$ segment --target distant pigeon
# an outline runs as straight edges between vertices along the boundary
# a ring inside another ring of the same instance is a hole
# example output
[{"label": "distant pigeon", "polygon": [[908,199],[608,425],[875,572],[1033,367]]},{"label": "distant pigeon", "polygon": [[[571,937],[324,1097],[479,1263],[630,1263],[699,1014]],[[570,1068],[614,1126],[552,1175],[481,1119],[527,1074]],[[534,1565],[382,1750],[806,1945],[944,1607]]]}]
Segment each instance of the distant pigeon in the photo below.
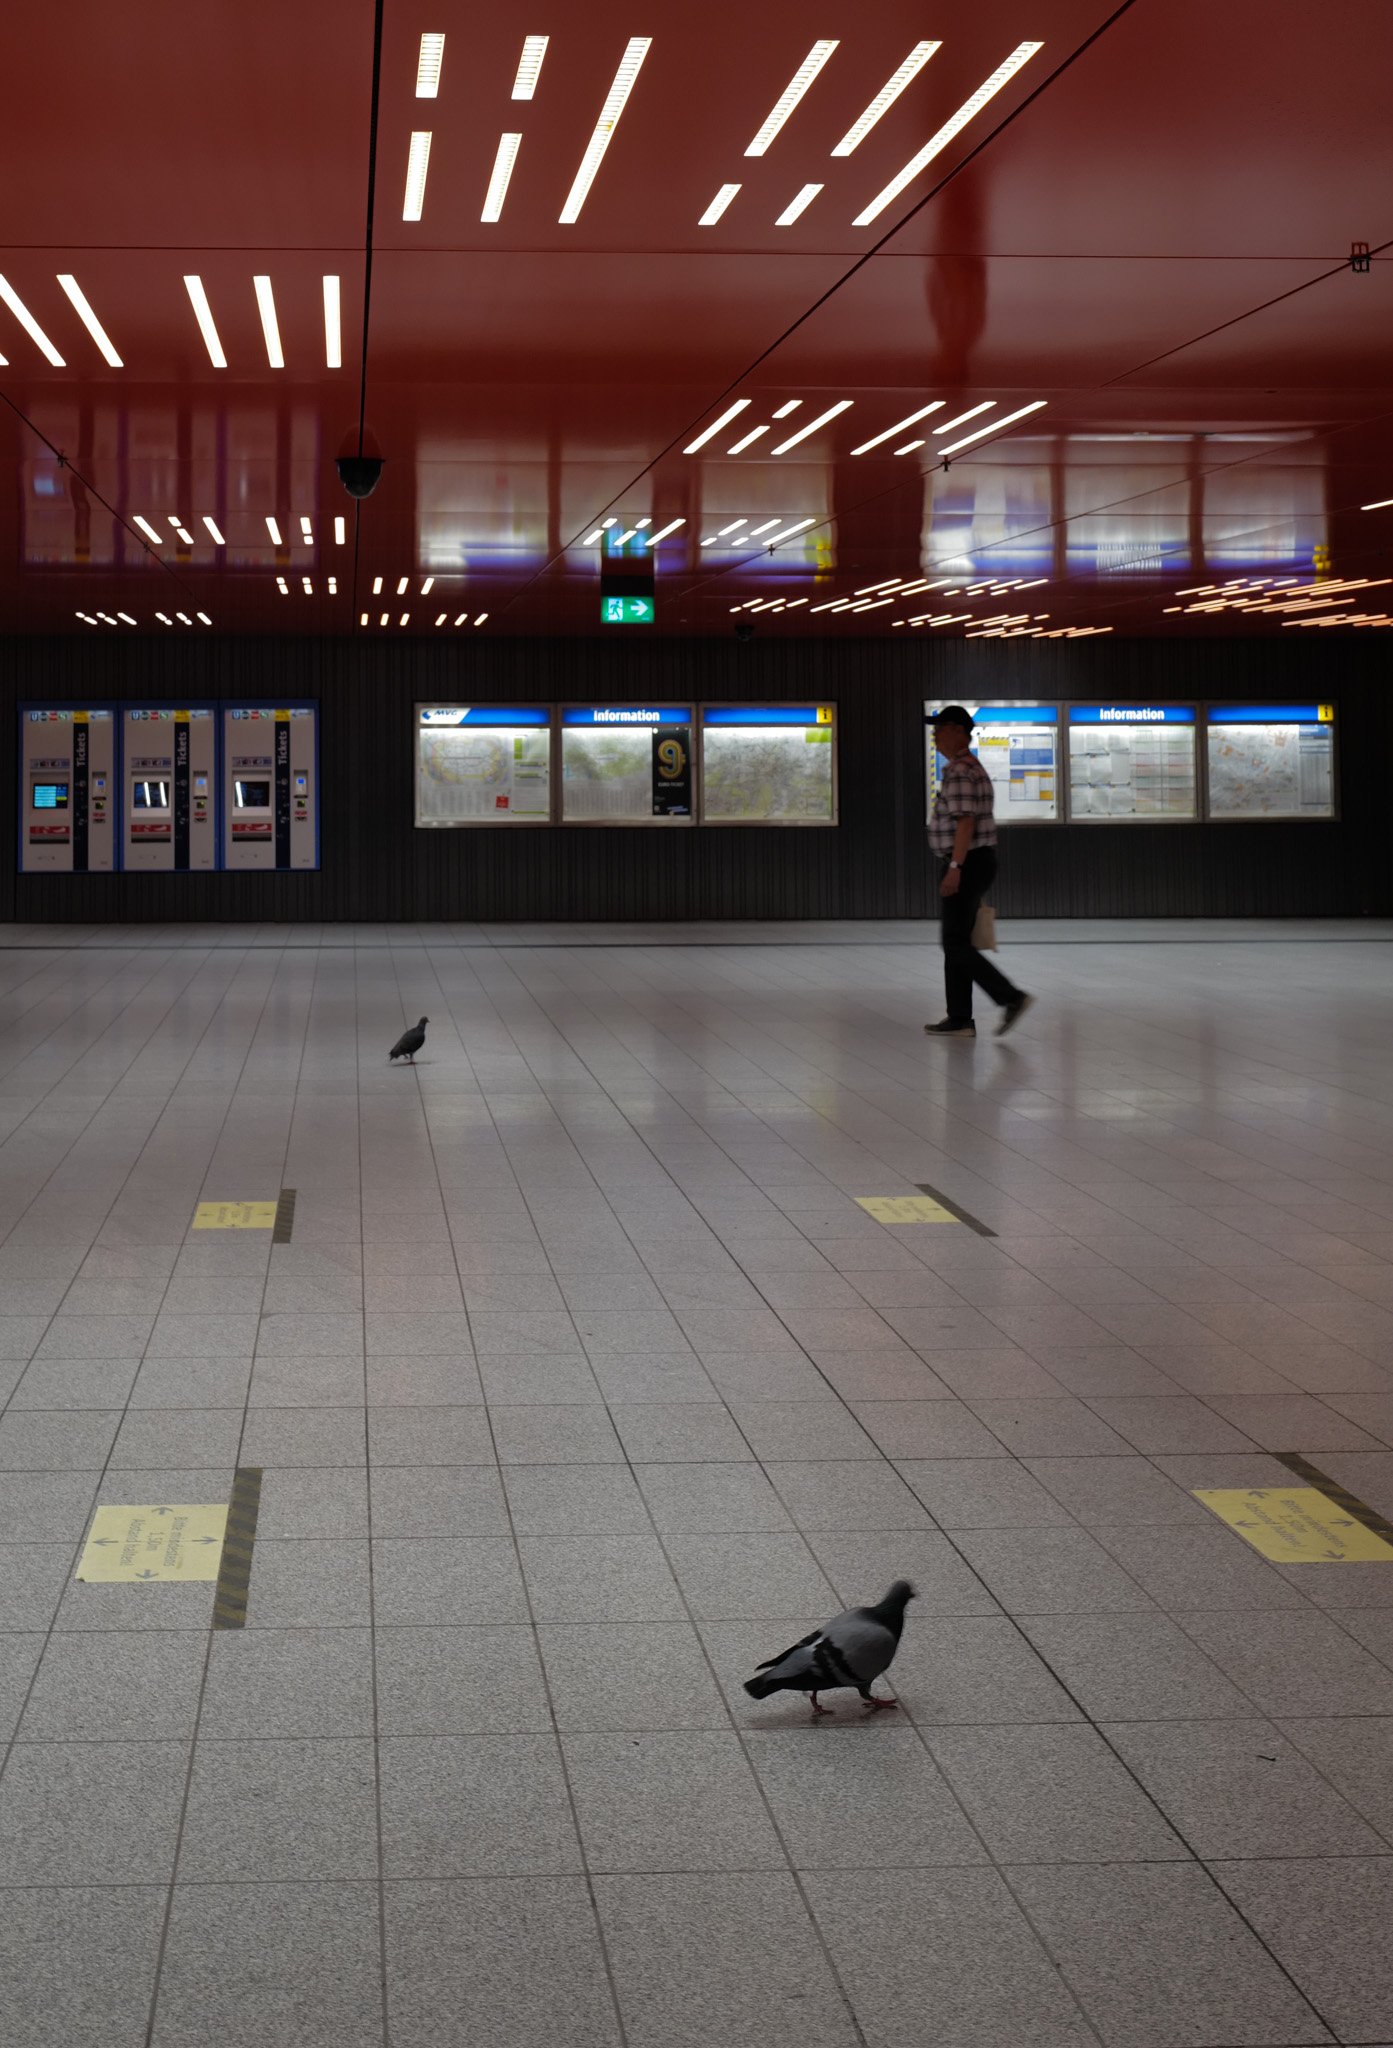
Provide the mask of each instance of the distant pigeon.
[{"label": "distant pigeon", "polygon": [[414,1056],[423,1047],[425,1040],[425,1028],[429,1019],[422,1016],[416,1027],[408,1029],[392,1048],[389,1057],[389,1062],[404,1056],[410,1064],[414,1064]]},{"label": "distant pigeon", "polygon": [[875,1678],[888,1669],[898,1649],[907,1602],[916,1596],[910,1582],[897,1579],[877,1605],[846,1611],[776,1657],[759,1666],[755,1677],[745,1682],[745,1691],[757,1700],[783,1690],[809,1692],[814,1714],[831,1712],[818,1704],[818,1691],[854,1687],[866,1705],[874,1709],[895,1708],[897,1701],[874,1697],[869,1689]]}]

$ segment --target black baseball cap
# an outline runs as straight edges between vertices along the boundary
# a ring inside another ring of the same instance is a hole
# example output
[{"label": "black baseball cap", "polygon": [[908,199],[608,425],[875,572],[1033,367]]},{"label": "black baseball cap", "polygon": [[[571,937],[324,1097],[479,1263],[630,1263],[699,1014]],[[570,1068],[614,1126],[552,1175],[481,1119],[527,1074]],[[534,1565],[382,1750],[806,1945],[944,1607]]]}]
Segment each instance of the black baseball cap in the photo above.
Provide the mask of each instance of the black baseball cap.
[{"label": "black baseball cap", "polygon": [[965,707],[954,703],[941,708],[933,715],[933,724],[936,728],[941,725],[948,724],[957,725],[970,733],[974,726],[974,721]]}]

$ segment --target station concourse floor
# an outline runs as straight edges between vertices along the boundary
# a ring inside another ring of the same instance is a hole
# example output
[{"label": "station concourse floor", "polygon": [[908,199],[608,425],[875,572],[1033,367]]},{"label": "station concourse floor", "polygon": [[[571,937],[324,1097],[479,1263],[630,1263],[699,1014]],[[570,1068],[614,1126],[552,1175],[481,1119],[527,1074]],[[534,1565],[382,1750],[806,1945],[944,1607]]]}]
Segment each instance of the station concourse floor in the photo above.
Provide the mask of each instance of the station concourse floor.
[{"label": "station concourse floor", "polygon": [[[931,926],[6,927],[0,943],[0,2040],[15,2048],[706,2048],[776,2040],[874,2048],[1243,2048],[1393,2041],[1393,1562],[1268,1563],[1194,1491],[1293,1486],[1284,1452],[1393,1518],[1393,926],[1299,924],[1004,926],[1003,965],[1040,1001],[1008,1041],[928,1042],[942,987]],[[212,1627],[214,1585],[76,1580],[93,1506],[226,1503],[238,1468],[263,1474],[244,1627]],[[841,1692],[817,1723],[801,1695],[751,1702],[740,1686],[759,1661],[902,1574],[918,1587],[881,1715]],[[199,1202],[270,1202],[294,1189],[293,1230],[192,1230]],[[927,1187],[979,1223],[881,1223],[857,1203]],[[392,1040],[423,1013],[430,1032],[416,1069],[386,1063]]]}]

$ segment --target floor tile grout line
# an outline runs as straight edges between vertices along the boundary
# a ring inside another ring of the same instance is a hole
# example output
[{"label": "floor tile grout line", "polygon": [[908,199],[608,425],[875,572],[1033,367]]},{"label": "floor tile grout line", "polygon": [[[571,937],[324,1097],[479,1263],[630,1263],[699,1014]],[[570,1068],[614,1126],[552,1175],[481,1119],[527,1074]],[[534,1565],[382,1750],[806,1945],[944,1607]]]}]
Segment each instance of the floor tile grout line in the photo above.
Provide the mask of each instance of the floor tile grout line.
[{"label": "floor tile grout line", "polygon": [[[198,1743],[216,1632],[210,1608],[197,1700],[187,1742],[187,1757],[161,1925],[151,1981],[143,2048],[153,2046],[179,1876],[179,1869],[198,1753]],[[248,1036],[236,1083],[229,1092],[227,1106],[207,1156],[212,1160],[232,1117],[238,1095],[284,963],[279,958],[267,978],[256,1020]],[[253,1354],[235,1464],[240,1467],[254,1361]],[[290,1118],[281,1150],[280,1182],[293,1131],[294,1094],[292,1090]],[[305,1003],[305,1031],[312,1011],[315,969]],[[270,1245],[261,1283],[263,1304],[270,1271]],[[303,1030],[300,1056],[303,1060]],[[201,1184],[206,1186],[206,1168]]]},{"label": "floor tile grout line", "polygon": [[[374,1530],[374,1497],[369,1370],[366,1336],[366,1236],[364,1212],[364,1170],[362,1101],[363,1043],[361,1028],[355,1033],[355,1088],[354,1093],[360,1258],[363,1266],[363,1425],[368,1595],[368,1646],[371,1692],[376,1858],[379,2006],[384,2048],[391,2048],[390,1976],[383,1807],[380,1696],[378,1670],[377,1599]],[[353,962],[354,1018],[361,1015],[361,993],[357,955]]]},{"label": "floor tile grout line", "polygon": [[[622,2048],[629,2038],[610,1945],[603,1922],[571,1772],[559,1726],[552,1683],[543,1652],[532,1593],[524,1566],[511,1502],[502,1478],[490,1405],[485,1400],[484,1413],[494,1454],[499,1488],[512,1545],[512,1554],[528,1619],[532,1649],[543,1686],[556,1758],[565,1790],[572,1832],[585,1884],[591,1922],[604,1971],[618,2042]],[[446,1204],[437,1151],[426,1100],[417,1078],[417,1093],[423,1124],[442,1207]],[[457,1283],[464,1301],[463,1282],[452,1229],[450,1239]],[[437,987],[452,1023],[455,1015],[449,996],[437,978]],[[472,1324],[466,1303],[465,1320],[475,1358]],[[497,1137],[497,1126],[485,1097],[484,1106]],[[376,1640],[374,1636],[374,1678],[376,1669]],[[368,1490],[371,1500],[372,1482],[370,1470]]]}]

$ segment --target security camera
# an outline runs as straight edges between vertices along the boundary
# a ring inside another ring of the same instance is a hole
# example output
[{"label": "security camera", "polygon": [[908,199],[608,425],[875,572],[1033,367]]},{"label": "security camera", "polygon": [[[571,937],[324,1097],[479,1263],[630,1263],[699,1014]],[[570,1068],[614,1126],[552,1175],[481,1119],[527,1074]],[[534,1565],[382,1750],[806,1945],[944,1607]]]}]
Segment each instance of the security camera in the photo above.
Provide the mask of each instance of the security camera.
[{"label": "security camera", "polygon": [[738,642],[745,643],[752,641],[755,636],[755,627],[753,622],[743,621],[736,624],[734,628],[735,637]]},{"label": "security camera", "polygon": [[346,493],[355,500],[365,500],[373,494],[380,480],[383,467],[383,458],[364,455],[339,457],[336,462],[337,473]]}]

